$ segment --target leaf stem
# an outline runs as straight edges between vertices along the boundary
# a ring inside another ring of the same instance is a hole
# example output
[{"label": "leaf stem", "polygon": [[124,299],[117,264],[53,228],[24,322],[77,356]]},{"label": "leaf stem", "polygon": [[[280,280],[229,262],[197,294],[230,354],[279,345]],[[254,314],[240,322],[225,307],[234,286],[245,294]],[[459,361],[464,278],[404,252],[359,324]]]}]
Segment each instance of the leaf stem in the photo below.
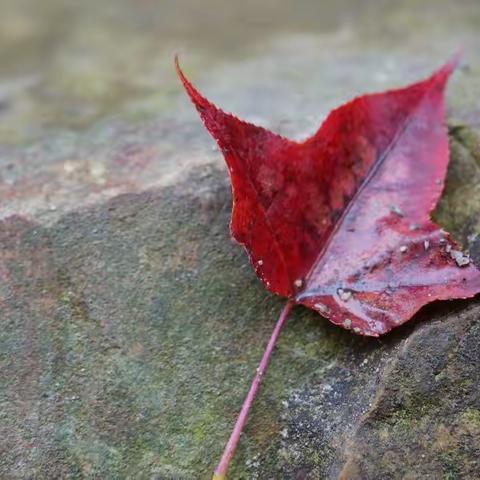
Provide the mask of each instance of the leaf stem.
[{"label": "leaf stem", "polygon": [[280,333],[287,319],[288,315],[294,304],[293,300],[288,300],[281,313],[277,321],[261,360],[247,395],[244,401],[229,439],[226,445],[221,459],[214,472],[213,480],[225,480],[229,464],[239,441],[240,435],[246,422],[248,415],[259,385],[266,370],[269,362],[270,357],[274,348]]}]

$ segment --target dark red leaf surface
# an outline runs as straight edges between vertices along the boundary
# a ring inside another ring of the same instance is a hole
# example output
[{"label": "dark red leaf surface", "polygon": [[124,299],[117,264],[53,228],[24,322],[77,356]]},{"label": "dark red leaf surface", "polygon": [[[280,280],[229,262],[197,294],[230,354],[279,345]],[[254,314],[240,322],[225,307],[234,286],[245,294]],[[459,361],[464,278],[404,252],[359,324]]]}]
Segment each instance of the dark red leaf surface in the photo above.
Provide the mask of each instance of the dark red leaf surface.
[{"label": "dark red leaf surface", "polygon": [[429,219],[442,191],[449,157],[444,107],[444,92],[447,81],[458,60],[453,59],[427,79],[401,89],[361,96],[332,111],[316,133],[303,142],[290,141],[263,128],[242,121],[216,107],[202,96],[185,77],[177,65],[178,74],[206,127],[220,146],[230,172],[233,195],[231,230],[233,237],[246,248],[256,273],[270,291],[313,309],[336,324],[364,335],[378,336],[407,321],[424,305],[435,300],[470,297],[480,291],[480,272],[450,237]]}]

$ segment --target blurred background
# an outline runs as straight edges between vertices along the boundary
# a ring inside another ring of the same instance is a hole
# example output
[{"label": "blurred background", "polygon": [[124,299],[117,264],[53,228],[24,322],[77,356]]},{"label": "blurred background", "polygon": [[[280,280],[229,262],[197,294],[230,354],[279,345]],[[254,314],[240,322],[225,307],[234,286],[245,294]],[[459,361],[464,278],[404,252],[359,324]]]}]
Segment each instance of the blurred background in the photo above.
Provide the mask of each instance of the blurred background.
[{"label": "blurred background", "polygon": [[[357,95],[404,85],[428,75],[460,48],[465,53],[460,67],[448,84],[447,105],[452,158],[446,190],[437,213],[438,221],[479,255],[480,207],[480,0],[0,0],[0,479],[210,479],[282,302],[265,291],[253,274],[243,250],[231,244],[229,236],[230,190],[222,158],[175,77],[173,58],[177,52],[186,75],[211,101],[240,117],[299,140],[313,133],[330,109]],[[480,380],[480,306],[475,300],[428,308],[407,325],[382,340],[365,340],[333,326],[314,313],[297,307],[283,332],[231,468],[231,479],[368,479],[479,478],[480,410],[478,387]]]},{"label": "blurred background", "polygon": [[[211,160],[210,145],[175,78],[172,58],[178,52],[186,73],[213,101],[240,116],[299,139],[313,132],[326,113],[337,104],[361,93],[396,86],[425,75],[460,47],[464,52],[464,70],[453,80],[451,90],[469,93],[456,95],[455,115],[477,125],[480,88],[478,79],[480,7],[476,0],[409,0],[402,2],[383,0],[353,0],[317,1],[276,0],[229,2],[218,0],[157,0],[77,1],[62,0],[0,0],[0,164],[3,182],[0,193],[9,194],[12,203],[0,207],[3,215],[21,209],[57,218],[48,210],[71,208],[74,201],[96,198],[101,191],[107,195],[167,182],[189,164]],[[58,189],[32,198],[38,182],[58,181]],[[52,149],[40,165],[35,157],[44,148]],[[131,152],[142,142],[144,154]],[[7,189],[11,183],[18,183],[15,193]],[[8,162],[13,151],[20,161]],[[63,187],[70,189],[69,200],[62,192]],[[111,158],[118,153],[123,159],[116,162]],[[26,181],[30,190],[22,193]]]}]

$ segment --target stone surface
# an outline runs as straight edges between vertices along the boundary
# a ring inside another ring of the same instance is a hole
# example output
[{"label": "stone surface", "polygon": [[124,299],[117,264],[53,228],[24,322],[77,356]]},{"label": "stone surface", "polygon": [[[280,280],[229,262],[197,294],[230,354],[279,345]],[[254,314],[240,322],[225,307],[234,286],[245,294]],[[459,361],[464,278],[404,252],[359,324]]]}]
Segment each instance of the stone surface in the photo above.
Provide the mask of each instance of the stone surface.
[{"label": "stone surface", "polygon": [[[480,39],[478,31],[480,12],[477,1],[315,1],[243,2],[226,6],[221,0],[164,2],[123,0],[114,2],[1,1],[0,34],[0,302],[0,478],[93,478],[209,478],[222,449],[282,302],[265,292],[254,276],[242,250],[230,243],[228,232],[230,197],[224,165],[174,78],[172,54],[179,50],[186,71],[205,93],[225,109],[297,139],[309,135],[333,106],[357,94],[403,84],[426,74],[461,45],[465,51],[464,63],[449,87],[448,103],[452,159],[445,192],[434,217],[470,249],[474,262],[480,258]],[[408,325],[379,340],[363,339],[328,324],[315,314],[298,307],[285,328],[231,468],[231,479],[477,479],[480,475],[480,354],[479,301],[442,302],[426,308]]]}]

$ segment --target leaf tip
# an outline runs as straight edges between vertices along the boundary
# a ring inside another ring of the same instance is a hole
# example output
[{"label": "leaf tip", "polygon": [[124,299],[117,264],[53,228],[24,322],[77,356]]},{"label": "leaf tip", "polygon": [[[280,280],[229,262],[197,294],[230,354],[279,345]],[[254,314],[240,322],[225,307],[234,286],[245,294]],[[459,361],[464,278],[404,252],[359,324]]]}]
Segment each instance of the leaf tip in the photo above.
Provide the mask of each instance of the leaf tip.
[{"label": "leaf tip", "polygon": [[459,65],[461,60],[463,56],[463,53],[461,49],[457,49],[449,59],[440,69],[438,73],[446,80],[453,72]]},{"label": "leaf tip", "polygon": [[175,68],[177,75],[188,92],[189,91],[188,87],[191,87],[191,85],[187,78],[185,76],[180,66],[179,57],[178,53],[175,53],[174,58],[174,62]]},{"label": "leaf tip", "polygon": [[456,69],[459,65],[462,59],[463,55],[463,50],[460,48],[455,51],[447,62],[446,66],[449,67],[450,71],[452,71]]},{"label": "leaf tip", "polygon": [[200,94],[186,77],[182,70],[180,66],[178,54],[175,54],[174,59],[175,67],[177,75],[182,83],[185,89],[191,100],[199,111],[201,111],[209,105],[209,101]]}]

